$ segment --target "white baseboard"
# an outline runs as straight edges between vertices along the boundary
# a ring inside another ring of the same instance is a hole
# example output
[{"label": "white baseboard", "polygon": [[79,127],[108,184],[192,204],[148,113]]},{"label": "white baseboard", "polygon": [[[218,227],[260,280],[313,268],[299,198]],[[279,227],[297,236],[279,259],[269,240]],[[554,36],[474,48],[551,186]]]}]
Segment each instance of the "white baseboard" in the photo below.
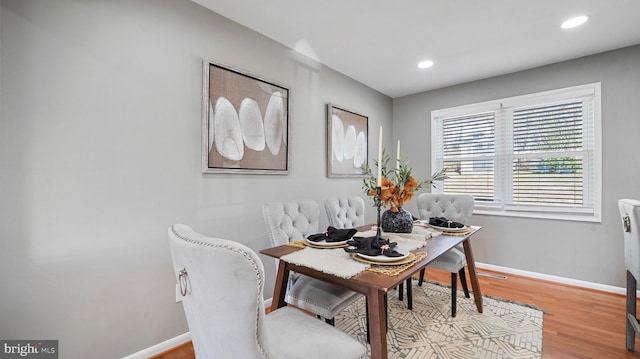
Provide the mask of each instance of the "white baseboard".
[{"label": "white baseboard", "polygon": [[[556,276],[521,270],[512,268],[493,265],[484,263],[476,262],[476,269],[484,269],[489,270],[526,277],[554,282],[607,292],[618,294],[626,294],[625,288],[591,282]],[[167,350],[189,341],[191,338],[190,332],[188,332],[125,357],[122,359],[146,359],[151,356],[159,354]],[[265,299],[265,307],[271,306],[272,298]],[[638,294],[640,297],[640,290]]]},{"label": "white baseboard", "polygon": [[147,359],[152,356],[156,355],[189,341],[191,338],[190,332],[185,333],[145,349],[125,357],[122,359]]},{"label": "white baseboard", "polygon": [[626,288],[619,287],[608,285],[585,281],[562,277],[527,271],[506,267],[497,266],[495,265],[476,262],[476,269],[484,269],[527,277],[531,278],[538,279],[570,285],[607,292],[618,294],[626,294]]}]

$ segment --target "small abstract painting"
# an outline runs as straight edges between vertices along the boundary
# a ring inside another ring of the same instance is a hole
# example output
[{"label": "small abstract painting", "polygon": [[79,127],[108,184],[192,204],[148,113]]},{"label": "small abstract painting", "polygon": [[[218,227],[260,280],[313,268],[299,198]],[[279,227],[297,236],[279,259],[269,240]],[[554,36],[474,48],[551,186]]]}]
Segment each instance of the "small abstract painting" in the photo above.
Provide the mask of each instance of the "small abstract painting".
[{"label": "small abstract painting", "polygon": [[288,148],[289,120],[288,116],[289,102],[289,90],[285,87],[238,70],[205,60],[204,65],[202,124],[203,149],[202,166],[205,173],[287,174],[289,169]]},{"label": "small abstract painting", "polygon": [[361,165],[368,163],[368,117],[351,111],[328,104],[327,107],[327,116],[328,130],[327,134],[328,142],[327,167],[328,173],[328,177],[363,177]]}]

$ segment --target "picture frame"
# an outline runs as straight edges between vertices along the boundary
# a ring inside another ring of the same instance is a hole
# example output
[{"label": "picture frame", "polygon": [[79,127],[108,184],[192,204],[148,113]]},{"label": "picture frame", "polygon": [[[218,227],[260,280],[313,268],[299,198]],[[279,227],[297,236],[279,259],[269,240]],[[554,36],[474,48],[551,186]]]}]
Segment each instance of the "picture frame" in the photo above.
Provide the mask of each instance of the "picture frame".
[{"label": "picture frame", "polygon": [[353,111],[328,103],[327,108],[327,177],[364,177],[361,166],[368,163],[368,117]]},{"label": "picture frame", "polygon": [[205,58],[203,65],[202,132],[202,173],[285,174],[289,172],[289,101],[290,90],[285,86],[238,69]]}]

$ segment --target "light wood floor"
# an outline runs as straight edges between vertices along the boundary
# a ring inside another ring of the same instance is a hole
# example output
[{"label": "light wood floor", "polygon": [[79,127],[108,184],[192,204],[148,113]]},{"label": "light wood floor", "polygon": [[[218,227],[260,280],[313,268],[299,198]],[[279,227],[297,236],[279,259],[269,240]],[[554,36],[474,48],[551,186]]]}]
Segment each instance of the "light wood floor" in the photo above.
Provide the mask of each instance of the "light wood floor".
[{"label": "light wood floor", "polygon": [[[547,312],[543,320],[543,359],[565,358],[640,358],[640,339],[636,338],[636,353],[628,352],[625,348],[625,297],[621,295],[574,287],[507,274],[480,270],[485,273],[502,274],[509,277],[505,280],[479,275],[480,287],[483,294],[535,305]],[[191,359],[195,358],[192,346],[190,342],[153,357],[153,359]],[[450,273],[428,268],[426,278],[450,285]]]}]

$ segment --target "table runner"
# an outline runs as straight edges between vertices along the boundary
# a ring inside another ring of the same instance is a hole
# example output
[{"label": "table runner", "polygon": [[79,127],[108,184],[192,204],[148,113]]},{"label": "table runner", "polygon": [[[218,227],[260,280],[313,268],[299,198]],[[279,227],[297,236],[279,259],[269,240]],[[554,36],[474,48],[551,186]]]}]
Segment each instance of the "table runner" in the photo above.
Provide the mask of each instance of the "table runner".
[{"label": "table runner", "polygon": [[[382,237],[384,238],[401,236],[406,238],[419,239],[423,240],[432,238],[442,234],[442,232],[427,226],[417,225],[415,223],[413,229],[411,233],[404,233],[382,232]],[[362,236],[361,233],[372,233],[374,236],[376,232],[376,225],[373,225],[371,230],[366,231],[357,233],[356,236]]]},{"label": "table runner", "polygon": [[301,250],[282,256],[280,259],[292,264],[301,265],[326,273],[345,278],[349,278],[362,272],[370,266],[368,264],[356,261],[349,257],[349,253],[345,252],[343,248],[331,249],[320,249],[307,247]]},{"label": "table runner", "polygon": [[[396,242],[398,249],[406,251],[412,251],[419,248],[423,247],[426,243],[426,239],[432,237],[426,237],[426,234],[406,233],[390,233],[384,232],[380,235],[385,239],[389,239],[390,242]],[[371,237],[376,235],[376,230],[367,230],[369,231],[357,232],[353,237]]]},{"label": "table runner", "polygon": [[[281,259],[291,264],[301,265],[326,273],[345,278],[349,278],[362,272],[367,269],[373,269],[374,272],[390,275],[396,275],[407,269],[417,261],[425,257],[422,255],[417,256],[415,260],[406,264],[394,266],[387,265],[382,268],[374,269],[381,266],[371,266],[370,264],[359,262],[351,258],[349,253],[345,252],[343,248],[330,248],[322,249],[305,246],[303,240],[291,242],[289,245],[296,247],[302,247],[304,249],[282,256]],[[426,243],[426,238],[431,238],[431,233],[422,232],[420,233],[383,233],[383,238],[387,238],[391,241],[397,243],[397,249],[408,252],[423,247]],[[365,237],[376,236],[376,230],[370,230],[368,231],[358,232],[353,236]]]}]

